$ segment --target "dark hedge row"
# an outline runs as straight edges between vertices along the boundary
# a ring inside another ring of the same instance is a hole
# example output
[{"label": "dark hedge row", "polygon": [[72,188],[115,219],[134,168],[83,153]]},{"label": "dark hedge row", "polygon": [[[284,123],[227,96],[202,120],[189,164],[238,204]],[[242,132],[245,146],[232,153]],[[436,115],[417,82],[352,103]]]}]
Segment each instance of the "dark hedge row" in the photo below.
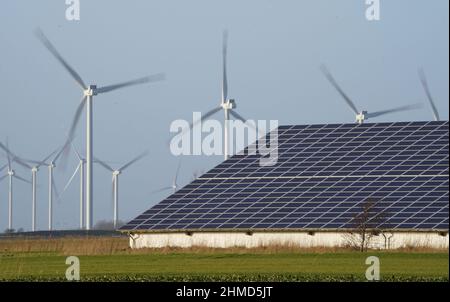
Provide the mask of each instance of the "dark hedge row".
[{"label": "dark hedge row", "polygon": [[[367,281],[363,276],[351,275],[333,275],[311,274],[291,274],[245,275],[234,274],[226,275],[154,275],[132,274],[130,275],[108,275],[88,276],[82,277],[80,281],[87,282],[146,282],[150,281],[163,282],[262,282],[266,281],[273,282],[356,282]],[[409,276],[382,276],[381,282],[449,282],[448,276],[444,277],[431,277]],[[33,276],[22,277],[11,279],[0,279],[0,281],[14,281],[25,282],[29,281],[36,282],[44,282],[57,281],[55,282],[67,281],[61,277]]]}]

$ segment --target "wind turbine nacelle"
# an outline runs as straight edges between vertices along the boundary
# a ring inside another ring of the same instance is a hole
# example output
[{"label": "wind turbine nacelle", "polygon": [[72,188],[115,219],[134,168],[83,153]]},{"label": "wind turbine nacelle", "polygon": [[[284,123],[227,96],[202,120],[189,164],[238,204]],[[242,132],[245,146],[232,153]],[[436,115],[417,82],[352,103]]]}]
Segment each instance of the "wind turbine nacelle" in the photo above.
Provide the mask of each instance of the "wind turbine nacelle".
[{"label": "wind turbine nacelle", "polygon": [[360,124],[362,124],[366,118],[367,114],[367,111],[360,111],[362,112],[357,115],[356,116],[356,121]]},{"label": "wind turbine nacelle", "polygon": [[237,107],[234,99],[230,99],[226,100],[224,104],[221,106],[225,109],[235,109]]},{"label": "wind turbine nacelle", "polygon": [[92,96],[97,94],[96,92],[97,86],[95,85],[89,85],[87,89],[84,91],[84,95],[87,96]]}]

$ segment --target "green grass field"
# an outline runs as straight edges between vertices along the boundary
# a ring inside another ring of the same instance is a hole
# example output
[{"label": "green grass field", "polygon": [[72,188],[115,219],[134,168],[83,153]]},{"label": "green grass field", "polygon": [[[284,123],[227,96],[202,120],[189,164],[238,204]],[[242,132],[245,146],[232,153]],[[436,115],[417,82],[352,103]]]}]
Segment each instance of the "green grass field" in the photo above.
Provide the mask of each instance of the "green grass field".
[{"label": "green grass field", "polygon": [[256,250],[248,251],[241,249],[235,251],[202,249],[181,251],[177,250],[171,251],[163,250],[131,251],[123,248],[98,250],[90,255],[79,251],[72,254],[67,250],[62,251],[63,247],[32,249],[33,244],[28,244],[26,248],[17,248],[18,244],[6,248],[0,244],[0,280],[64,280],[67,267],[65,260],[68,255],[78,256],[80,260],[80,271],[81,279],[86,281],[99,280],[109,281],[130,280],[179,280],[232,280],[243,281],[248,280],[299,281],[348,281],[365,280],[365,271],[367,267],[364,260],[369,256],[378,256],[381,264],[381,279],[387,281],[431,280],[448,281],[448,273],[449,261],[448,252],[442,251],[422,252],[411,252],[401,251],[387,252],[371,251],[364,253],[353,251],[298,251],[294,249],[271,251],[273,250]]}]

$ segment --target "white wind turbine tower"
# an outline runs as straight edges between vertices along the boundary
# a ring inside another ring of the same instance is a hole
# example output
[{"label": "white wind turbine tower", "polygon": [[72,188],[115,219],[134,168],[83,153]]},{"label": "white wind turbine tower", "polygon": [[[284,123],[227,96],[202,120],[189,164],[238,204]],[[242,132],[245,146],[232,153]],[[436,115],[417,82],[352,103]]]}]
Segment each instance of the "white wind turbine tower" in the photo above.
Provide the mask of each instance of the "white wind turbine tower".
[{"label": "white wind turbine tower", "polygon": [[225,119],[224,122],[224,155],[225,161],[229,156],[229,122],[230,114],[244,123],[246,122],[246,119],[233,110],[236,108],[236,103],[234,99],[228,99],[228,92],[227,69],[227,46],[228,34],[226,30],[223,33],[222,62],[223,71],[222,78],[222,95],[220,105],[204,114],[201,119],[194,122],[190,124],[189,128],[185,129],[178,135],[182,135],[192,128],[197,124],[208,118],[220,110],[224,110]]},{"label": "white wind turbine tower", "polygon": [[85,174],[84,172],[86,160],[80,154],[75,147],[74,147],[72,143],[71,146],[75,153],[79,161],[79,163],[73,173],[60,195],[61,199],[62,195],[67,189],[70,185],[77,173],[81,174],[80,175],[80,229],[85,229],[84,210],[85,185]]},{"label": "white wind turbine tower", "polygon": [[93,98],[95,95],[104,93],[126,87],[163,80],[164,78],[164,74],[158,74],[116,84],[102,87],[98,87],[95,85],[86,85],[80,76],[62,57],[40,29],[35,32],[37,36],[44,45],[52,54],[64,67],[83,90],[83,96],[77,109],[69,132],[69,136],[68,140],[72,141],[75,129],[85,104],[87,109],[86,128],[86,229],[90,230],[93,225]]},{"label": "white wind turbine tower", "polygon": [[150,194],[153,194],[170,190],[172,190],[173,193],[177,193],[176,192],[179,186],[177,181],[181,164],[181,158],[180,158],[176,171],[174,178],[173,178],[171,186],[164,187],[154,191]]},{"label": "white wind turbine tower", "polygon": [[374,118],[383,115],[396,112],[405,111],[420,108],[420,104],[408,105],[386,110],[378,111],[374,112],[370,112],[363,110],[359,111],[353,102],[341,88],[325,65],[321,65],[321,70],[327,79],[343,98],[351,109],[355,114],[357,123],[362,124],[366,120],[370,118]]},{"label": "white wind turbine tower", "polygon": [[48,168],[48,229],[50,232],[53,228],[53,194],[55,194],[57,199],[59,199],[59,198],[54,179],[54,169],[56,166],[56,162],[61,155],[65,148],[65,146],[63,146],[51,160],[50,162],[46,163],[46,164]]},{"label": "white wind turbine tower", "polygon": [[12,217],[13,209],[13,179],[15,178],[24,182],[29,183],[31,182],[17,175],[16,174],[12,167],[12,162],[16,162],[21,165],[27,168],[32,168],[24,163],[22,161],[9,151],[8,140],[5,147],[1,142],[0,147],[5,151],[7,159],[7,175],[0,178],[0,182],[1,181],[8,176],[9,181],[8,200],[8,228],[10,231],[13,227],[13,215]]},{"label": "white wind turbine tower", "polygon": [[419,70],[419,77],[423,87],[426,95],[431,107],[433,114],[434,119],[435,121],[439,121],[440,120],[439,113],[436,107],[430,92],[426,77],[424,70],[421,67]]},{"label": "white wind turbine tower", "polygon": [[116,230],[119,217],[119,207],[118,203],[119,197],[119,175],[126,169],[148,154],[148,151],[145,151],[125,164],[121,167],[117,169],[114,169],[109,165],[103,161],[102,161],[95,157],[95,162],[99,164],[108,170],[112,172],[112,185],[113,205],[114,210],[113,217],[114,230],[115,228]]}]

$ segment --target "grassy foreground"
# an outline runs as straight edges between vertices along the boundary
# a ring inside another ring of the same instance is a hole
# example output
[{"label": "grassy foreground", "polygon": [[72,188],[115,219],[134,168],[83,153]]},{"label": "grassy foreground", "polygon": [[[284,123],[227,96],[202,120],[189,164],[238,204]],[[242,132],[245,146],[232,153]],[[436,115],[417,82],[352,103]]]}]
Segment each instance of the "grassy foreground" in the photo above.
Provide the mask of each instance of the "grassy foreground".
[{"label": "grassy foreground", "polygon": [[366,268],[365,259],[369,256],[378,256],[381,264],[381,278],[385,281],[448,281],[449,263],[448,251],[393,251],[389,252],[371,251],[364,253],[341,249],[299,249],[287,247],[277,247],[254,249],[235,248],[231,249],[211,249],[203,248],[179,249],[160,249],[130,250],[127,246],[127,238],[64,238],[62,239],[22,239],[0,240],[0,280],[65,280],[65,272],[68,266],[64,263],[68,255],[78,256],[80,260],[80,273],[82,281],[221,281],[364,281]]}]

